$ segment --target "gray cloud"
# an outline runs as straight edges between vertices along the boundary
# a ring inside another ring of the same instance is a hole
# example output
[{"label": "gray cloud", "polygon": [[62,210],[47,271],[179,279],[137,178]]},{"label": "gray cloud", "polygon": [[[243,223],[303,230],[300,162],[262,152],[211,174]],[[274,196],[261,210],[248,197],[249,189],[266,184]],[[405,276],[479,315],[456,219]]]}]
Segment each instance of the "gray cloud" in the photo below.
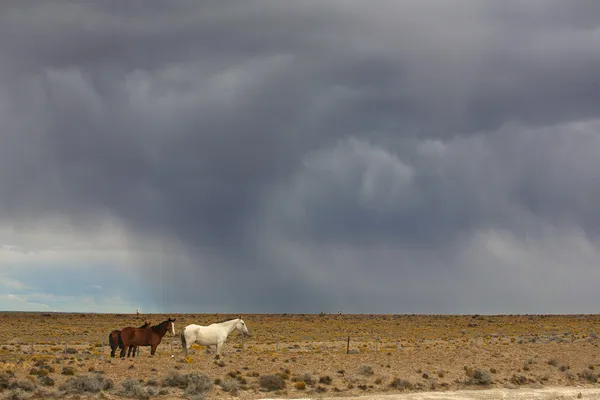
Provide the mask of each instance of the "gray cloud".
[{"label": "gray cloud", "polygon": [[[86,233],[107,217],[115,218],[128,229],[130,243],[156,250],[136,254],[142,295],[171,310],[272,311],[455,312],[521,312],[588,311],[590,294],[588,265],[597,259],[600,189],[597,156],[600,101],[599,7],[596,1],[568,5],[559,1],[504,2],[458,1],[432,8],[422,2],[242,2],[238,4],[175,2],[167,8],[160,2],[98,3],[84,2],[5,2],[0,17],[0,89],[0,225],[21,226],[59,217]],[[544,253],[553,253],[561,245],[570,257],[550,266]],[[563,294],[558,295],[567,270],[575,276]]]}]

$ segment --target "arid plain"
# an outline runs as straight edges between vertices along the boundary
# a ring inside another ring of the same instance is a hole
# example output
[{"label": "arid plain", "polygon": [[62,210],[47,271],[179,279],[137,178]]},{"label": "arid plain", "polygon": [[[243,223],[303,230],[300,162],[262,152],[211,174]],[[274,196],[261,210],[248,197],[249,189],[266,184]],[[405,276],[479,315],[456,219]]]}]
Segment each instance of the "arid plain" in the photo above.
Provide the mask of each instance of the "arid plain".
[{"label": "arid plain", "polygon": [[[77,398],[89,396],[107,398],[239,398],[244,399],[352,396],[424,391],[444,391],[466,389],[572,386],[596,387],[600,371],[600,338],[600,315],[537,315],[503,316],[388,315],[242,315],[252,336],[244,338],[235,331],[229,336],[220,359],[195,344],[188,358],[182,356],[179,332],[189,323],[206,325],[232,318],[238,315],[210,314],[174,314],[156,315],[29,313],[0,313],[0,389],[4,398]],[[176,318],[176,337],[166,334],[154,357],[149,356],[149,347],[141,348],[141,356],[124,360],[109,357],[108,336],[113,329],[141,325],[146,319],[157,325],[168,317]]]}]

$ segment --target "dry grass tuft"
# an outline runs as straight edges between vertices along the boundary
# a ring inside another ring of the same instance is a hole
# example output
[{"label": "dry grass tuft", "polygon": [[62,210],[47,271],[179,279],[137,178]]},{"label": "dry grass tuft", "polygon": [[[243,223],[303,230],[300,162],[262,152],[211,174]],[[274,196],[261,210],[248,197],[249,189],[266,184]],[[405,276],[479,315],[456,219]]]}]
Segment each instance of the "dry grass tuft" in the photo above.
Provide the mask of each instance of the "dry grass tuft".
[{"label": "dry grass tuft", "polygon": [[271,391],[280,390],[285,387],[285,382],[280,376],[276,375],[267,375],[259,377],[259,384],[262,390],[267,391]]}]

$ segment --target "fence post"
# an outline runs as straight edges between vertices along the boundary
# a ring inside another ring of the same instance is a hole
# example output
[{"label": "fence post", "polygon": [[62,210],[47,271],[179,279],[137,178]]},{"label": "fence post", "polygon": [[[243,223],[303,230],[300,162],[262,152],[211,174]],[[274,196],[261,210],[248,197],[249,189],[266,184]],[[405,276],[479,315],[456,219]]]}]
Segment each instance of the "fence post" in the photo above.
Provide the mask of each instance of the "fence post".
[{"label": "fence post", "polygon": [[349,354],[350,346],[350,336],[348,336],[347,341],[347,354]]}]

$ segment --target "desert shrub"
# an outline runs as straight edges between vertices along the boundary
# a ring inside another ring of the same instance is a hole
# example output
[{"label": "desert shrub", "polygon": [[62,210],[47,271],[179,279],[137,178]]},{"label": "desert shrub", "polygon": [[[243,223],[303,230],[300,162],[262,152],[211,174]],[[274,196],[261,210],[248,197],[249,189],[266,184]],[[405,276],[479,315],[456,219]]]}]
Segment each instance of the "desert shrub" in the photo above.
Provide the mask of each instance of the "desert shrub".
[{"label": "desert shrub", "polygon": [[134,379],[127,379],[121,382],[122,389],[119,393],[121,396],[141,399],[145,399],[149,397],[149,396],[144,390],[140,383]]},{"label": "desert shrub", "polygon": [[69,366],[65,366],[62,371],[62,375],[71,376],[75,375],[75,370],[74,368]]},{"label": "desert shrub", "polygon": [[327,375],[328,376],[321,376],[319,379],[319,383],[326,384],[328,385],[332,383],[332,379],[331,377]]},{"label": "desert shrub", "polygon": [[559,368],[559,370],[562,372],[566,372],[569,368],[570,370],[570,367],[566,365],[561,365]]},{"label": "desert shrub", "polygon": [[42,386],[54,386],[55,382],[52,378],[46,375],[47,376],[45,376],[41,375],[43,376],[38,376],[38,380]]},{"label": "desert shrub", "polygon": [[305,390],[306,388],[306,383],[303,381],[298,381],[294,383],[294,387],[298,390]]},{"label": "desert shrub", "polygon": [[547,364],[553,366],[557,366],[559,362],[558,361],[556,358],[552,358],[547,361]]},{"label": "desert shrub", "polygon": [[0,372],[0,391],[4,390],[9,388],[11,382],[11,378],[13,378],[14,374],[6,372]]},{"label": "desert shrub", "polygon": [[492,380],[490,375],[488,372],[478,369],[477,368],[474,372],[472,380],[475,384],[480,385],[488,385],[490,384]]},{"label": "desert shrub", "polygon": [[155,378],[151,378],[146,382],[148,386],[160,386],[160,384]]},{"label": "desert shrub", "polygon": [[307,373],[293,377],[292,380],[294,382],[303,382],[307,385],[313,385],[316,381],[311,374]]},{"label": "desert shrub", "polygon": [[596,383],[598,380],[598,376],[588,369],[585,369],[580,375],[581,378],[588,381],[592,383]]},{"label": "desert shrub", "polygon": [[72,348],[66,348],[65,351],[66,354],[78,354],[78,351],[76,349]]},{"label": "desert shrub", "polygon": [[173,387],[178,387],[184,389],[187,387],[188,379],[187,380],[187,375],[184,375],[176,371],[172,371],[164,378],[163,379],[163,384],[164,386]]},{"label": "desert shrub", "polygon": [[362,375],[369,376],[374,374],[373,368],[369,365],[361,365],[359,368],[359,373]]},{"label": "desert shrub", "polygon": [[289,375],[289,373],[285,372],[278,372],[276,375],[280,376],[283,380],[286,380],[290,378]]},{"label": "desert shrub", "polygon": [[510,377],[510,382],[516,385],[523,385],[527,383],[528,381],[526,377],[522,375],[519,375],[513,374],[511,378]]},{"label": "desert shrub", "polygon": [[80,376],[72,377],[67,380],[65,384],[65,388],[67,392],[72,393],[96,393],[102,390],[110,390],[113,386],[113,382],[101,376],[95,375],[82,375]]},{"label": "desert shrub", "polygon": [[27,393],[20,389],[14,389],[10,391],[8,395],[3,398],[5,400],[25,400],[29,399],[32,395],[29,393]]},{"label": "desert shrub", "polygon": [[259,384],[262,389],[267,391],[271,391],[283,389],[285,386],[285,382],[280,376],[276,375],[267,375],[259,377]]},{"label": "desert shrub", "polygon": [[477,369],[473,369],[469,367],[464,369],[466,374],[470,379],[466,382],[471,385],[488,385],[492,382],[491,376],[488,372],[483,370]]},{"label": "desert shrub", "polygon": [[187,374],[187,385],[185,391],[186,394],[191,396],[196,395],[202,395],[206,392],[211,390],[213,386],[211,379],[207,376],[203,374],[195,373]]},{"label": "desert shrub", "polygon": [[37,387],[36,384],[31,381],[27,380],[20,380],[13,382],[10,386],[11,389],[20,389],[26,392],[30,392],[34,391]]},{"label": "desert shrub", "polygon": [[159,392],[159,390],[154,386],[147,386],[146,389],[146,393],[148,397],[152,397],[157,395]]},{"label": "desert shrub", "polygon": [[224,379],[220,384],[221,388],[226,392],[230,392],[235,395],[238,391],[240,385],[238,381],[234,379]]},{"label": "desert shrub", "polygon": [[394,378],[390,384],[390,387],[400,390],[409,390],[413,388],[413,384],[409,381],[404,379],[398,378]]},{"label": "desert shrub", "polygon": [[213,388],[213,382],[206,375],[194,373],[186,374],[181,374],[175,371],[171,371],[163,380],[163,386],[178,387],[185,390],[187,395],[201,395]]}]

